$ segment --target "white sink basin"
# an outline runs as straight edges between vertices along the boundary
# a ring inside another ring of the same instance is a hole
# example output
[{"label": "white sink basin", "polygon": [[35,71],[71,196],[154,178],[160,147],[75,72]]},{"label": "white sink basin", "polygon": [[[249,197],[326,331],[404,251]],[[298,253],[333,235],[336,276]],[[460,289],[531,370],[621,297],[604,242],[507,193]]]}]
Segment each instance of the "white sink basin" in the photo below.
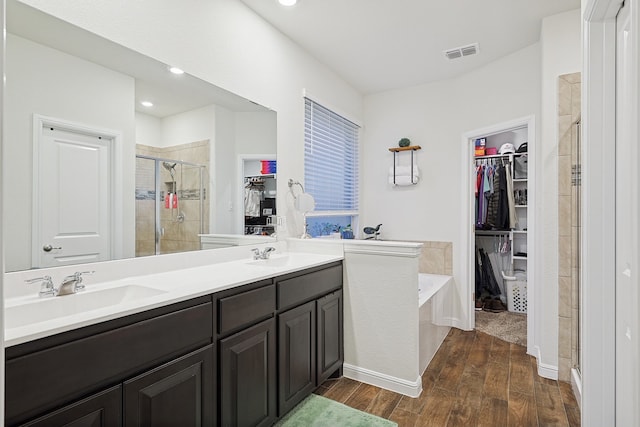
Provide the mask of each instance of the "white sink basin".
[{"label": "white sink basin", "polygon": [[71,316],[90,311],[159,295],[166,291],[138,285],[128,285],[106,289],[83,291],[76,294],[53,297],[47,297],[26,303],[5,307],[5,328],[10,329],[50,320],[62,317]]}]

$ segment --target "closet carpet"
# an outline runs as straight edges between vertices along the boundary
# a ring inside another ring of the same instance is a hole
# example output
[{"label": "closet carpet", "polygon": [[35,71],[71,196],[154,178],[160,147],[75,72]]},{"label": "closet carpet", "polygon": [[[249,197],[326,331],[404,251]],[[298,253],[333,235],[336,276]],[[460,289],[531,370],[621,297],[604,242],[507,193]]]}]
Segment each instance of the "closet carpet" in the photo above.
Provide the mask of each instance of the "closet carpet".
[{"label": "closet carpet", "polygon": [[482,311],[476,311],[475,314],[476,329],[487,334],[501,339],[508,342],[517,344],[526,347],[527,343],[527,319],[526,314],[514,313],[506,311],[497,313]]},{"label": "closet carpet", "polygon": [[397,422],[399,427],[488,426],[492,427],[511,426],[557,426],[580,427],[580,411],[569,384],[546,379],[537,375],[536,360],[527,354],[524,347],[504,341],[481,332],[452,329],[422,376],[423,391],[419,398],[412,398],[353,380],[345,378],[327,380],[317,389],[316,393],[366,412]]}]

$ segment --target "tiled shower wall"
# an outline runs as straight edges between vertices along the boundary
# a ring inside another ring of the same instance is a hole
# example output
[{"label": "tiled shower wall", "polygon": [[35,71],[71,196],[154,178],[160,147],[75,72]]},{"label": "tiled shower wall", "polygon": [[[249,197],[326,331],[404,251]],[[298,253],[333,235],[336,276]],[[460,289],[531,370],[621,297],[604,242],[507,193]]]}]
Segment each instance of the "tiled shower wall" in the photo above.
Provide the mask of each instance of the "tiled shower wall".
[{"label": "tiled shower wall", "polygon": [[419,259],[419,273],[426,273],[446,275],[453,275],[452,260],[452,242],[422,241],[423,245]]},{"label": "tiled shower wall", "polygon": [[[160,213],[160,225],[164,230],[164,236],[161,240],[160,247],[160,253],[170,253],[188,251],[200,249],[200,241],[198,235],[201,231],[201,224],[199,191],[200,185],[198,168],[184,165],[177,164],[175,176],[178,198],[178,210],[165,209],[162,205]],[[209,204],[207,200],[209,196],[209,140],[161,148],[136,144],[136,154],[200,164],[205,166],[203,171],[204,195],[202,222],[202,232],[206,234],[209,230]],[[155,229],[154,225],[155,211],[155,190],[153,182],[146,183],[145,188],[136,188],[136,257],[155,254]],[[161,167],[160,172],[162,199],[167,191],[171,191],[172,181],[169,171]],[[175,221],[179,212],[184,214],[184,221],[180,222]]]},{"label": "tiled shower wall", "polygon": [[559,326],[558,358],[559,380],[570,381],[571,369],[578,366],[579,362],[579,244],[580,227],[579,220],[580,165],[578,153],[579,147],[578,127],[576,123],[581,119],[581,73],[574,73],[559,76],[559,89],[558,121],[559,125],[558,164],[559,177],[558,182],[558,236],[559,246],[558,250]]}]

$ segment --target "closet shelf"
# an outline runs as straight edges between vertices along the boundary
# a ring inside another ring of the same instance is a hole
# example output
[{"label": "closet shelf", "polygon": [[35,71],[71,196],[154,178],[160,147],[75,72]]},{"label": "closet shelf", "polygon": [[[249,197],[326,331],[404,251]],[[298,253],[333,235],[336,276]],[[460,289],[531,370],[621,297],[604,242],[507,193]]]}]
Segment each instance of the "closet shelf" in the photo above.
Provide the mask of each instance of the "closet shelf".
[{"label": "closet shelf", "polygon": [[395,147],[389,148],[389,151],[394,152],[409,151],[413,151],[420,150],[421,148],[421,146],[417,145],[413,146],[401,147]]},{"label": "closet shelf", "polygon": [[513,258],[515,260],[527,260],[527,257],[522,256],[518,256],[514,255]]},{"label": "closet shelf", "polygon": [[245,176],[245,179],[256,178],[276,178],[276,174],[260,174],[258,175],[251,175]]},{"label": "closet shelf", "polygon": [[513,233],[516,234],[527,234],[527,231],[525,230],[513,230]]},{"label": "closet shelf", "polygon": [[507,230],[475,230],[475,234],[478,235],[488,236],[503,235],[509,235],[511,231]]},{"label": "closet shelf", "polygon": [[[475,159],[481,159],[502,158],[519,157],[525,155],[527,155],[526,151],[525,153],[514,153],[500,154],[490,155],[474,156]],[[526,181],[526,179],[523,180]]]},{"label": "closet shelf", "polygon": [[513,205],[517,208],[526,208],[529,206],[525,205]]}]

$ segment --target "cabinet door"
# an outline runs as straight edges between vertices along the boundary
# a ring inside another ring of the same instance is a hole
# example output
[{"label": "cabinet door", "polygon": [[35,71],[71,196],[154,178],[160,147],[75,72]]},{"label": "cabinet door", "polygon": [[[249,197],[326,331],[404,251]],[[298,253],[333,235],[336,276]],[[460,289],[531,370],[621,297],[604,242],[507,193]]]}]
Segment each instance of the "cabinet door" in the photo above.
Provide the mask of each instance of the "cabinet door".
[{"label": "cabinet door", "polygon": [[315,300],[278,315],[279,330],[279,415],[285,414],[299,402],[311,393],[315,387],[316,373],[316,319]]},{"label": "cabinet door", "polygon": [[319,385],[332,375],[337,369],[341,368],[344,359],[343,352],[343,312],[342,291],[340,290],[318,300],[317,305],[318,327],[317,331],[318,345],[317,385]]},{"label": "cabinet door", "polygon": [[121,396],[122,396],[121,386],[119,385],[62,408],[23,425],[23,426],[36,427],[63,426],[72,427],[101,427],[122,426]]},{"label": "cabinet door", "polygon": [[220,412],[222,426],[242,427],[247,426],[269,426],[273,424],[276,418],[276,356],[275,319],[271,318],[256,325],[228,337],[220,341]]},{"label": "cabinet door", "polygon": [[210,426],[215,424],[215,378],[213,345],[209,346],[189,354],[143,374],[124,383],[124,424],[130,426]]}]

